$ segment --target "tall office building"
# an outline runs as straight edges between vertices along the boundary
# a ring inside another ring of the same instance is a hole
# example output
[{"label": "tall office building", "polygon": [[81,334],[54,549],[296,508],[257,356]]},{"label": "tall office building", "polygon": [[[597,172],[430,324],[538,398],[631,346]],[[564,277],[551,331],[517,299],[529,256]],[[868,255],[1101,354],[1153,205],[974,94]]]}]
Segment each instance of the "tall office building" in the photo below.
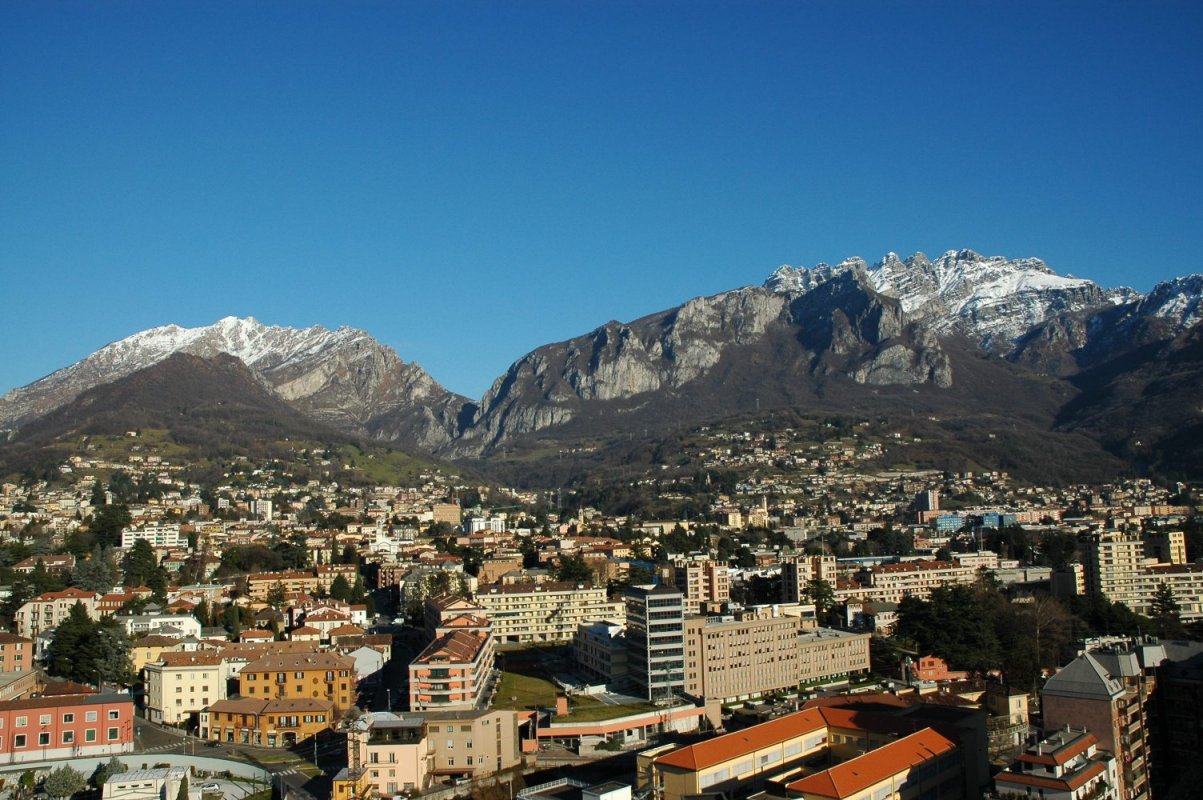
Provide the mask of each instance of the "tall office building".
[{"label": "tall office building", "polygon": [[637,690],[650,701],[668,700],[685,689],[684,648],[684,598],[681,592],[671,587],[660,584],[629,586],[624,595],[626,609],[628,672]]}]

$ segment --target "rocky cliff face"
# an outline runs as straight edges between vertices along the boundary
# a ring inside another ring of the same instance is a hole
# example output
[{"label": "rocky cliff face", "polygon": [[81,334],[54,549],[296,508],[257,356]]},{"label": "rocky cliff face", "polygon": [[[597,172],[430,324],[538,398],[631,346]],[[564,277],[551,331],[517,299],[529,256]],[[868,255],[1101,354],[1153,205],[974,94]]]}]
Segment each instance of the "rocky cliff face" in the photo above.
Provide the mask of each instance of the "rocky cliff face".
[{"label": "rocky cliff face", "polygon": [[[685,403],[671,398],[687,395],[692,413],[749,410],[764,397],[790,398],[813,391],[817,381],[841,378],[873,386],[924,384],[946,387],[953,383],[950,363],[935,336],[909,320],[898,301],[875,293],[861,271],[847,271],[797,296],[754,286],[688,302],[682,306],[626,324],[611,322],[582,337],[542,348],[517,361],[491,388],[463,431],[455,450],[462,453],[484,451],[506,439],[608,412],[619,419],[645,419],[650,412],[642,411],[640,402]],[[749,389],[743,407],[718,397],[738,385]]]},{"label": "rocky cliff face", "polygon": [[[449,393],[418,367],[357,329],[285,328],[230,318],[203,328],[161,327],[113,343],[80,362],[0,398],[0,429],[14,429],[67,403],[88,388],[113,381],[181,352],[208,357],[227,352],[244,362],[263,385],[313,420],[410,448],[447,455],[476,456],[530,434],[610,436],[614,433],[684,424],[773,408],[825,413],[859,409],[982,409],[1006,417],[1006,396],[1031,395],[1032,418],[1051,420],[1069,395],[1109,386],[1095,366],[1136,363],[1167,350],[1153,346],[1195,330],[1203,316],[1203,276],[1194,275],[1160,284],[1145,297],[1125,289],[1107,290],[1088,280],[1058,275],[1038,259],[1005,259],[957,249],[930,260],[920,252],[903,259],[892,253],[874,264],[852,258],[833,266],[781,267],[762,285],[702,297],[628,323],[611,321],[582,336],[539,348],[514,362],[478,403]],[[1092,368],[1090,381],[1070,383]]]}]

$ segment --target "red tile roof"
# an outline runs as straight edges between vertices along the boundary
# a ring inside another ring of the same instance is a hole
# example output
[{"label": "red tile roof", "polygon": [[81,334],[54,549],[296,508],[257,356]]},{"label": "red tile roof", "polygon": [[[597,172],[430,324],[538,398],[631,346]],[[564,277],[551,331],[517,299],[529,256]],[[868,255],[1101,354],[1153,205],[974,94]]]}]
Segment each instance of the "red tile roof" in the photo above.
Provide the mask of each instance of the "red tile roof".
[{"label": "red tile roof", "polygon": [[657,764],[698,771],[817,730],[825,730],[829,724],[819,709],[810,709],[790,714],[767,722],[678,749],[655,760]]},{"label": "red tile roof", "polygon": [[956,743],[934,730],[928,728],[888,744],[831,768],[788,784],[786,789],[820,797],[841,798],[853,796],[889,778],[956,749]]}]

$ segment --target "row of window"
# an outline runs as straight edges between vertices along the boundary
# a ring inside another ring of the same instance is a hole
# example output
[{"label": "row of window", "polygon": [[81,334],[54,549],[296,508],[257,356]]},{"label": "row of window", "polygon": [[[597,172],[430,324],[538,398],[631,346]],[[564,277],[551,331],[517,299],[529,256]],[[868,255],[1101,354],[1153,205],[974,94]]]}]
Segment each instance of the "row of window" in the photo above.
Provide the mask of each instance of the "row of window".
[{"label": "row of window", "polygon": [[[47,732],[42,732],[37,735],[36,745],[29,744],[27,734],[14,734],[12,741],[13,749],[20,749],[29,746],[48,747],[51,743],[51,734]],[[61,731],[61,744],[66,745],[75,744],[75,731]],[[93,743],[97,741],[97,729],[90,728],[84,730],[84,743]],[[109,727],[107,731],[107,741],[117,741],[120,737],[120,730],[116,727]],[[0,751],[3,751],[3,736],[0,734]]]},{"label": "row of window", "polygon": [[[28,726],[30,717],[23,715],[14,717],[14,726],[19,728]],[[64,712],[62,716],[62,724],[74,724],[76,715],[72,712]],[[38,725],[51,725],[53,714],[41,714],[38,719]],[[98,716],[96,711],[86,711],[85,716],[85,722],[93,722],[97,721]],[[120,720],[120,710],[108,710],[108,720]],[[0,730],[4,727],[4,717],[0,715]]]}]

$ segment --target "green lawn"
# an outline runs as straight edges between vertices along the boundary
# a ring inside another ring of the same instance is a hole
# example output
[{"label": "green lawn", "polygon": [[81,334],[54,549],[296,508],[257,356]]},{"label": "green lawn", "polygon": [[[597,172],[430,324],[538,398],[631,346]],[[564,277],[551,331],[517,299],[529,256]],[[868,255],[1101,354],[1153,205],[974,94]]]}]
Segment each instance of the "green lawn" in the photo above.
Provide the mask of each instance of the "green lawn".
[{"label": "green lawn", "polygon": [[510,672],[503,672],[494,701],[494,708],[510,710],[528,710],[537,706],[554,707],[558,686],[544,678]]},{"label": "green lawn", "polygon": [[[503,672],[493,706],[499,709],[528,710],[537,707],[554,707],[559,688],[552,682],[544,678],[511,672]],[[657,710],[655,706],[646,702],[629,705],[615,705],[603,703],[599,699],[578,694],[570,699],[570,713],[565,717],[557,717],[555,721],[593,721],[604,720]]]}]

